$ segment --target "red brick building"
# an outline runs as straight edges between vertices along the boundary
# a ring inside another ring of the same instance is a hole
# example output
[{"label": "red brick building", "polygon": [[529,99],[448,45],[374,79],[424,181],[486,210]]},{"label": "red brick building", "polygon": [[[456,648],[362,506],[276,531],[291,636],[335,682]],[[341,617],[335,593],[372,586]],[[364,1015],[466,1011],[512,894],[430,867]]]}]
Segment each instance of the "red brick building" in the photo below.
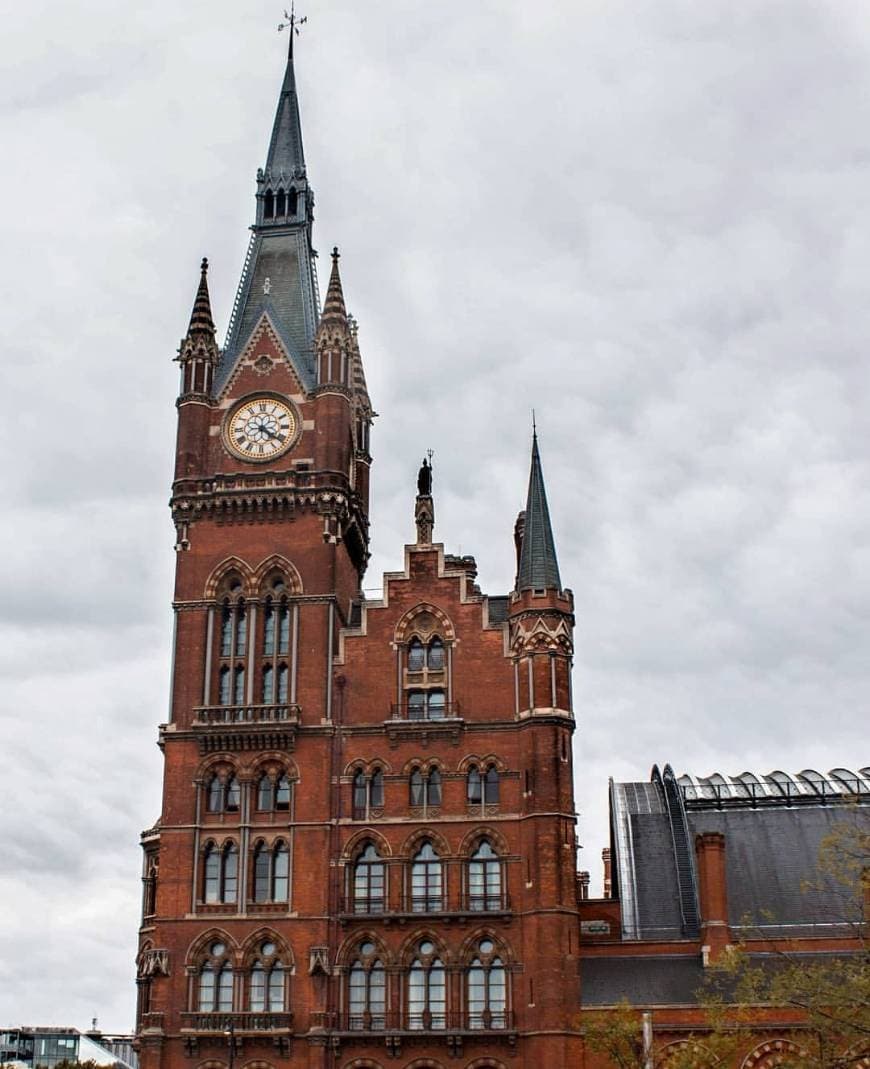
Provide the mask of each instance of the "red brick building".
[{"label": "red brick building", "polygon": [[138,1024],[142,1069],[224,1064],[230,1047],[238,1065],[378,1065],[386,1058],[421,1067],[453,1058],[468,1066],[563,1064],[574,1058],[578,939],[571,736],[572,595],[560,581],[537,444],[533,443],[527,509],[516,527],[517,579],[510,594],[488,598],[476,587],[474,558],[449,556],[433,538],[432,470],[426,461],[407,497],[418,528],[401,573],[386,575],[381,600],[363,600],[360,586],[368,555],[369,434],[372,417],[355,325],[346,314],[336,250],[320,316],[312,242],[313,195],[307,181],[291,52],[264,169],[259,172],[255,224],[224,351],[217,348],[204,263],[190,325],[179,349],[178,446],[171,505],[178,538],[171,720],[159,729],[165,764],[163,811],[156,826],[144,834],[145,894],[138,966]]},{"label": "red brick building", "polygon": [[[571,685],[573,598],[561,584],[537,444],[533,439],[526,509],[516,524],[517,572],[513,591],[496,597],[478,590],[474,558],[450,556],[433,538],[435,509],[428,461],[407,494],[418,532],[401,572],[386,575],[379,601],[361,595],[369,543],[370,404],[356,329],[345,308],[336,250],[321,313],[311,233],[314,201],[306,172],[291,50],[264,169],[257,174],[256,217],[225,346],[217,348],[204,263],[191,321],[179,350],[178,443],[171,506],[178,538],[171,719],[159,729],[165,772],[162,814],[144,837],[144,896],[138,960],[138,1037],[142,1069],[276,1069],[284,1065],[319,1067],[535,1067],[587,1063],[581,1036],[585,1013],[630,1001],[646,1012],[650,1041],[677,1042],[702,1021],[697,996],[707,964],[740,937],[759,953],[850,954],[863,908],[844,925],[830,918],[830,901],[799,894],[840,811],[867,822],[870,772],[693,778],[655,770],[651,782],[611,785],[612,845],[603,898],[590,898],[588,874],[576,872]],[[774,1064],[794,1037],[794,1020],[764,1014],[765,1041],[746,1051],[745,1069]],[[746,915],[773,916],[762,933],[744,927]]]}]

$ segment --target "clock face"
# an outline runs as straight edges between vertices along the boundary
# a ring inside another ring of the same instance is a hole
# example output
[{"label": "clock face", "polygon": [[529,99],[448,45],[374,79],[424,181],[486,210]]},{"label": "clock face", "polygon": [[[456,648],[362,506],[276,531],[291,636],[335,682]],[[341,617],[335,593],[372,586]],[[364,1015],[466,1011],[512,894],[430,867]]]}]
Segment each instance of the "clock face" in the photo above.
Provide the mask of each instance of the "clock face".
[{"label": "clock face", "polygon": [[263,461],[273,459],[287,451],[295,442],[300,425],[298,414],[289,402],[268,395],[247,398],[231,412],[224,426],[224,441],[228,449],[236,456],[249,461]]}]

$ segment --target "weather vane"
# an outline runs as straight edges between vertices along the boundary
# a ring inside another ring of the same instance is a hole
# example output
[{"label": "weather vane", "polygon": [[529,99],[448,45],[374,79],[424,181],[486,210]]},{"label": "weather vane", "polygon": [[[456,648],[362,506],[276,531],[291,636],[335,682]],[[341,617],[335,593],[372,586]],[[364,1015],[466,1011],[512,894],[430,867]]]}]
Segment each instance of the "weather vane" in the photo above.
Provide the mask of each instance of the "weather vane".
[{"label": "weather vane", "polygon": [[295,15],[295,0],[291,4],[291,8],[289,13],[284,9],[284,17],[286,21],[278,24],[278,31],[280,32],[286,29],[290,30],[289,52],[292,57],[293,51],[293,39],[300,34],[300,27],[307,22],[307,15],[298,19]]}]

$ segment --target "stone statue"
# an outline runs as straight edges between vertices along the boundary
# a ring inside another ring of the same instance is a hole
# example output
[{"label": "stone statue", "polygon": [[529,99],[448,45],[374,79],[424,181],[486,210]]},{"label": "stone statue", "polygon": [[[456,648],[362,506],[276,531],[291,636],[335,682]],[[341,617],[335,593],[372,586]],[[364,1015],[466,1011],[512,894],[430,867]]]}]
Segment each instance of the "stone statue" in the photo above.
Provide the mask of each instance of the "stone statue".
[{"label": "stone statue", "polygon": [[418,496],[431,496],[432,492],[432,468],[427,458],[424,458],[418,474],[417,487],[418,485]]}]

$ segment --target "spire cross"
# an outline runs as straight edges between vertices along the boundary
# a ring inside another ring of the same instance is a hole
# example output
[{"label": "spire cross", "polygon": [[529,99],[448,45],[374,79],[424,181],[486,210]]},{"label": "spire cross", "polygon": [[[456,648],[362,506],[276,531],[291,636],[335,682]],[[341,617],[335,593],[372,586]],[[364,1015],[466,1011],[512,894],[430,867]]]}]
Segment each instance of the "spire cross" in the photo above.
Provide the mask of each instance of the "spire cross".
[{"label": "spire cross", "polygon": [[278,24],[278,31],[280,32],[287,28],[290,31],[289,36],[289,54],[292,59],[293,53],[293,43],[294,37],[300,34],[300,27],[307,22],[307,15],[298,19],[295,15],[295,0],[293,0],[289,14],[285,8],[283,17],[287,20]]}]

